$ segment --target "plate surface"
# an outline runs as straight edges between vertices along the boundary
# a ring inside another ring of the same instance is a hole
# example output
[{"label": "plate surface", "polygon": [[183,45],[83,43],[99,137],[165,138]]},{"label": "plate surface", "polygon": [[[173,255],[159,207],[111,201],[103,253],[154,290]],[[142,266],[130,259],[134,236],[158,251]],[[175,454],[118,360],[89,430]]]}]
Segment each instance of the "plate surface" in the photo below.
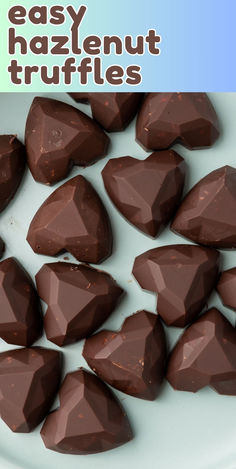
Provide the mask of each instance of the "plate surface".
[{"label": "plate surface", "polygon": [[[156,401],[150,402],[136,399],[115,391],[122,401],[134,429],[135,439],[130,443],[110,452],[87,456],[62,455],[45,449],[39,434],[40,426],[31,434],[15,434],[0,420],[0,467],[12,469],[55,469],[62,467],[69,469],[118,469],[123,468],[140,469],[154,465],[159,469],[236,469],[236,397],[220,396],[210,389],[205,389],[196,394],[175,391],[165,382],[160,395]],[[101,264],[101,268],[111,273],[127,292],[119,307],[105,324],[106,328],[118,329],[126,316],[140,309],[145,309],[155,312],[156,299],[154,295],[142,291],[131,274],[132,267],[135,256],[156,246],[186,242],[181,238],[173,234],[167,227],[157,240],[150,239],[127,223],[113,206],[105,192],[101,176],[101,171],[107,161],[107,157],[88,169],[75,167],[68,178],[79,174],[85,175],[100,194],[110,214],[114,233],[114,251],[112,256]],[[45,262],[51,262],[56,259],[34,254],[25,239],[29,224],[36,211],[45,199],[59,184],[52,188],[36,183],[28,170],[13,201],[1,215],[0,234],[6,243],[5,257],[15,256],[33,277]],[[236,94],[222,94],[210,94],[221,123],[222,135],[212,149],[197,151],[189,151],[180,146],[176,146],[177,151],[186,159],[189,169],[185,192],[198,180],[209,172],[225,164],[236,165]],[[6,94],[0,94],[1,111],[0,116],[0,133],[15,133],[23,140],[26,117],[34,95],[30,93]],[[133,122],[125,132],[111,135],[112,142],[108,157],[129,155],[142,159],[148,155],[135,141],[135,126]],[[86,365],[81,355],[83,342],[63,348],[64,360],[64,373]],[[216,293],[209,300],[209,306],[217,306],[235,326],[235,313],[223,307]],[[224,269],[236,266],[236,251],[234,252],[222,252],[222,263]],[[181,333],[180,329],[168,328],[167,333],[170,348]],[[43,95],[51,97],[73,104],[72,99],[66,94]],[[57,349],[58,347],[47,341],[45,336],[36,343]],[[16,347],[7,345],[0,338],[0,352]],[[74,105],[85,112],[90,113],[88,105]],[[68,254],[69,260],[75,260]]]}]

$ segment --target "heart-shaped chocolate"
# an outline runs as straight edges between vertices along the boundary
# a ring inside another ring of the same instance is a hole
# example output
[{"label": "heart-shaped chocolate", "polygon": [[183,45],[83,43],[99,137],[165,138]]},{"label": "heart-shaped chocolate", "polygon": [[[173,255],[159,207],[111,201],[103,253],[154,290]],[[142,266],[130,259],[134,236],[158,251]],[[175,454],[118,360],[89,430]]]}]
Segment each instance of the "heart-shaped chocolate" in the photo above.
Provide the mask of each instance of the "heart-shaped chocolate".
[{"label": "heart-shaped chocolate", "polygon": [[46,419],[41,431],[41,436],[47,448],[61,453],[74,454],[90,454],[97,453],[113,449],[127,442],[132,439],[132,432],[126,415],[118,400],[109,388],[93,374],[82,369],[68,374],[67,374],[59,391],[60,403],[60,407],[49,415]]},{"label": "heart-shaped chocolate", "polygon": [[53,192],[38,210],[31,223],[28,231],[27,240],[36,253],[54,256],[65,250],[69,252],[77,259],[84,262],[98,263],[102,261],[111,254],[112,246],[112,233],[110,223],[107,212],[98,195],[89,182],[83,176],[76,176],[68,181]]},{"label": "heart-shaped chocolate", "polygon": [[190,191],[186,196],[180,206],[172,223],[171,228],[173,231],[197,243],[222,249],[236,248],[236,169],[229,166],[225,166],[210,173],[199,181]]},{"label": "heart-shaped chocolate", "polygon": [[139,105],[143,96],[143,93],[108,93],[110,92],[104,93],[97,92],[93,93],[70,93],[71,97],[76,101],[85,103],[86,102],[90,102],[92,113],[94,118],[106,131],[110,132],[121,131],[125,129],[137,113]]},{"label": "heart-shaped chocolate", "polygon": [[0,212],[5,209],[5,208],[13,197],[18,188],[24,173],[26,159],[25,148],[21,143],[16,137],[15,135],[0,135]]},{"label": "heart-shaped chocolate", "polygon": [[140,102],[142,98],[142,93],[89,93],[89,100],[91,107],[92,113],[95,120],[106,130],[110,132],[121,131],[125,129],[137,113]]},{"label": "heart-shaped chocolate", "polygon": [[45,264],[36,275],[36,282],[39,296],[48,304],[48,308],[44,317],[44,327],[48,339],[60,346],[73,343],[92,334],[97,329],[98,329],[113,311],[123,292],[110,275],[103,271],[94,269],[86,265],[79,265],[63,262],[57,262],[55,263]]},{"label": "heart-shaped chocolate", "polygon": [[125,320],[120,331],[116,332],[105,330],[98,333],[87,339],[84,346],[83,355],[91,369],[97,373],[99,377],[114,387],[126,393],[139,398],[150,400],[155,400],[164,376],[166,361],[166,341],[163,327],[158,316],[146,311],[139,311]]},{"label": "heart-shaped chocolate", "polygon": [[186,147],[192,149],[211,146],[219,136],[219,122],[215,111],[206,93],[149,93],[145,99],[138,115],[136,129],[136,137],[138,141],[145,149],[152,150],[160,150],[168,148],[176,143],[180,143]]},{"label": "heart-shaped chocolate", "polygon": [[39,338],[42,333],[43,325],[40,302],[32,282],[29,276],[21,267],[14,258],[9,258],[0,262],[0,302],[1,306],[0,323],[0,337],[8,343],[23,346],[30,346],[35,340]]},{"label": "heart-shaped chocolate", "polygon": [[33,347],[31,348],[22,348],[0,353],[0,411],[1,417],[13,432],[29,432],[35,428],[46,416],[51,406],[60,382],[61,368],[60,352],[40,347]]},{"label": "heart-shaped chocolate", "polygon": [[138,256],[135,260],[133,268],[133,275],[139,283],[142,288],[154,292],[158,294],[158,299],[157,306],[158,312],[168,326],[184,327],[190,322],[199,314],[206,303],[208,297],[218,281],[219,258],[219,254],[216,250],[192,245],[170,245],[152,249]]},{"label": "heart-shaped chocolate", "polygon": [[195,322],[186,329],[174,348],[170,356],[167,373],[167,379],[174,388],[178,390],[196,392],[208,385],[220,394],[231,395],[236,395],[236,333],[235,329],[231,324],[216,308],[212,308],[204,314]]},{"label": "heart-shaped chocolate", "polygon": [[168,223],[180,202],[184,184],[185,174],[185,164],[183,158],[173,151],[164,151],[154,153],[144,160],[139,160],[128,156],[109,160],[102,172],[103,179],[105,187],[112,201],[126,219],[146,234],[155,237],[159,234],[162,228]]},{"label": "heart-shaped chocolate", "polygon": [[26,126],[25,139],[28,163],[33,176],[36,181],[47,184],[52,184],[66,177],[72,165],[86,166],[90,165],[105,155],[108,147],[109,139],[97,123],[81,112],[77,109],[63,102],[51,99],[36,97],[32,103],[27,120]]}]

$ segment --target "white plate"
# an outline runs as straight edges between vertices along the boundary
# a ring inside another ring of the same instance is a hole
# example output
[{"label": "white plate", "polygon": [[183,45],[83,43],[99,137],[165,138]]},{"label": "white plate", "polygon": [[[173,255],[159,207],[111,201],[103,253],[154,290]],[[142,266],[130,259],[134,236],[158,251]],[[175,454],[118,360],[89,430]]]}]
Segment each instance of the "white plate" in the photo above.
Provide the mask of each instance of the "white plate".
[{"label": "white plate", "polygon": [[[75,456],[59,454],[45,449],[39,434],[40,426],[30,434],[13,434],[4,423],[0,421],[0,468],[18,469],[55,469],[59,467],[87,469],[140,469],[153,466],[159,469],[236,469],[236,397],[220,396],[210,389],[205,389],[196,394],[173,391],[168,383],[164,383],[161,394],[155,402],[148,402],[130,397],[120,392],[115,392],[121,398],[136,434],[133,441],[113,451],[89,456]],[[156,299],[154,295],[143,292],[131,275],[132,266],[135,256],[151,248],[165,244],[184,242],[182,238],[175,235],[167,228],[157,240],[150,239],[127,223],[113,206],[104,190],[101,175],[101,171],[108,158],[87,169],[74,168],[69,177],[82,173],[92,182],[104,201],[110,215],[114,232],[114,251],[112,256],[102,264],[101,268],[110,272],[128,293],[112,316],[106,323],[107,328],[118,329],[126,316],[142,308],[155,312]],[[25,240],[30,221],[38,208],[48,195],[55,189],[35,183],[28,170],[13,201],[0,216],[0,233],[7,245],[5,257],[15,256],[33,277],[45,262],[52,262],[53,258],[35,255]],[[222,125],[222,135],[212,149],[191,152],[178,145],[179,152],[190,166],[185,191],[202,177],[214,169],[226,164],[236,165],[236,93],[234,94],[212,94],[211,98],[214,104]],[[0,94],[0,133],[15,133],[23,140],[26,116],[34,95],[25,93],[11,94]],[[135,141],[134,122],[125,132],[111,135],[112,145],[109,153],[109,157],[130,155],[141,159],[147,155]],[[66,373],[82,365],[87,366],[81,355],[83,342],[63,348]],[[235,324],[235,313],[224,308],[216,294],[212,294],[208,306],[216,305]],[[222,252],[224,268],[233,267],[236,263],[236,252]],[[181,330],[168,327],[167,333],[170,346],[175,342]],[[46,95],[74,104],[72,99],[65,94]],[[44,338],[36,343],[50,347],[58,348]],[[15,348],[0,341],[0,351]],[[85,105],[77,105],[82,110],[89,113],[89,107]]]}]

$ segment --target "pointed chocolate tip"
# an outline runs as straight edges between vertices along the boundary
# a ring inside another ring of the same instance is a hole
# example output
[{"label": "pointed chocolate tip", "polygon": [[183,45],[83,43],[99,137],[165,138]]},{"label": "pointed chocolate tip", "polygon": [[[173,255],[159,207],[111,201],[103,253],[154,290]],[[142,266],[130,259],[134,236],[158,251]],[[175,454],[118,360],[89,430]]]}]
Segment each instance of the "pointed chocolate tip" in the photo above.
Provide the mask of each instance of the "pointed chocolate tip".
[{"label": "pointed chocolate tip", "polygon": [[70,252],[77,260],[90,263],[100,263],[110,255],[112,250],[112,234],[110,222],[107,212],[100,198],[89,182],[82,176],[76,176],[68,181],[53,192],[38,210],[30,225],[27,236],[27,240],[31,246],[35,253],[55,256],[64,250]]},{"label": "pointed chocolate tip", "polygon": [[203,315],[186,329],[170,355],[167,372],[167,378],[173,388],[177,390],[196,392],[206,386],[211,386],[218,394],[232,395],[236,395],[236,334],[235,330],[228,320],[215,308],[212,308]]},{"label": "pointed chocolate tip", "polygon": [[219,135],[219,122],[215,111],[206,93],[149,93],[144,100],[137,118],[136,131],[136,136],[137,140],[145,149],[152,150],[160,150],[168,148],[176,143],[180,143],[190,149],[209,147],[215,142]]},{"label": "pointed chocolate tip", "polygon": [[60,399],[60,407],[49,415],[46,419],[41,431],[41,436],[45,445],[49,449],[62,453],[71,454],[92,454],[110,450],[126,443],[132,439],[132,431],[127,417],[118,400],[109,388],[99,379],[93,374],[83,369],[67,374],[59,393]]},{"label": "pointed chocolate tip", "polygon": [[184,327],[195,318],[199,314],[206,303],[207,299],[218,280],[219,258],[219,253],[215,250],[198,246],[183,244],[185,245],[174,245],[164,246],[147,251],[136,258],[133,267],[133,275],[143,289],[158,293],[157,311],[168,326]]},{"label": "pointed chocolate tip", "polygon": [[26,124],[25,138],[28,163],[33,176],[36,181],[46,184],[54,184],[67,176],[72,166],[72,165],[87,166],[92,164],[102,157],[106,155],[109,142],[109,138],[103,131],[95,121],[74,107],[65,103],[52,99],[40,97],[36,97],[33,102],[30,109]]},{"label": "pointed chocolate tip", "polygon": [[83,355],[89,366],[99,377],[115,388],[125,393],[141,399],[152,400],[156,398],[163,380],[164,376],[166,361],[166,341],[163,327],[158,316],[146,311],[140,311],[126,318],[119,332],[115,332],[106,330],[99,332],[86,340],[83,351]]},{"label": "pointed chocolate tip", "polygon": [[171,226],[171,230],[197,243],[222,249],[236,249],[236,220],[232,215],[236,210],[236,169],[229,166],[225,166],[213,171],[199,181],[190,191],[186,196],[179,208]]},{"label": "pointed chocolate tip", "polygon": [[179,205],[184,185],[185,175],[185,163],[182,157],[175,152],[169,151],[155,152],[144,160],[139,160],[129,156],[125,157],[110,159],[104,168],[102,172],[103,179],[106,190],[115,206],[128,221],[143,232],[149,236],[156,237],[168,223]]},{"label": "pointed chocolate tip", "polygon": [[22,348],[6,352],[0,353],[0,386],[1,390],[0,401],[0,409],[1,417],[13,432],[29,432],[35,428],[46,416],[51,406],[59,385],[61,372],[61,356],[59,352],[54,350],[38,347],[32,347],[30,348]]},{"label": "pointed chocolate tip", "polygon": [[95,332],[110,315],[118,303],[123,292],[110,275],[105,272],[90,267],[86,265],[78,265],[70,263],[60,262],[45,264],[36,275],[36,282],[39,296],[48,304],[48,308],[44,317],[44,327],[48,339],[60,346],[71,344],[88,336]]}]

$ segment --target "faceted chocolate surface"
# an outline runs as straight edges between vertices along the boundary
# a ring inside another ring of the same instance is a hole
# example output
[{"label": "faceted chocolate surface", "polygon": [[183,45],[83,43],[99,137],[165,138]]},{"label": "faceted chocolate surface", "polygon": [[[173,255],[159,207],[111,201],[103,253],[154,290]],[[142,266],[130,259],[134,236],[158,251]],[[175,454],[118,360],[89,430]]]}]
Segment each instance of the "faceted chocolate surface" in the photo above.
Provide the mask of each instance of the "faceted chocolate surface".
[{"label": "faceted chocolate surface", "polygon": [[46,334],[48,339],[60,346],[73,343],[92,334],[107,319],[114,309],[123,292],[110,275],[105,272],[91,268],[86,265],[79,265],[63,262],[57,262],[44,265],[36,276],[37,289],[40,296],[48,305],[48,309],[44,318],[44,325]]},{"label": "faceted chocolate surface", "polygon": [[21,143],[16,137],[15,135],[0,135],[0,212],[5,209],[8,204],[15,194],[21,181],[24,172],[26,159],[25,152],[25,147]]},{"label": "faceted chocolate surface", "polygon": [[138,110],[143,94],[141,93],[116,93],[89,93],[89,100],[91,107],[93,116],[96,121],[106,130],[110,132],[119,131],[124,130],[135,116]]},{"label": "faceted chocolate surface", "polygon": [[105,187],[112,201],[125,218],[143,232],[153,237],[157,236],[161,230],[168,222],[172,216],[180,201],[183,189],[185,176],[185,164],[183,159],[175,151],[164,151],[154,153],[144,160],[139,160],[128,156],[126,157],[110,159],[106,165],[102,172]]},{"label": "faceted chocolate surface", "polygon": [[208,97],[205,93],[149,93],[145,99],[138,115],[136,130],[136,137],[139,143],[146,149],[158,150],[165,149],[176,143],[180,143],[186,147],[192,149],[211,146],[219,136],[219,124],[217,116],[213,107]]},{"label": "faceted chocolate surface", "polygon": [[216,308],[212,308],[202,316],[188,328],[184,332],[182,336],[176,345],[170,356],[167,373],[167,379],[174,388],[178,390],[196,392],[208,385],[220,394],[231,395],[236,395],[236,331],[229,322]]},{"label": "faceted chocolate surface", "polygon": [[220,249],[225,248],[236,248],[236,217],[233,215],[236,211],[236,169],[229,166],[225,166],[212,172],[199,181],[185,197],[175,217],[171,227],[173,231],[197,243],[215,247]]},{"label": "faceted chocolate surface", "polygon": [[0,262],[0,302],[1,306],[0,323],[0,337],[8,343],[17,345],[28,346],[32,344],[41,334],[43,325],[40,302],[32,282],[29,276],[21,267],[14,258],[9,258]]},{"label": "faceted chocolate surface", "polygon": [[83,176],[78,176],[71,179],[54,191],[46,200],[39,209],[31,222],[28,233],[27,239],[32,248],[36,253],[54,256],[65,250],[69,252],[77,259],[85,262],[98,263],[102,261],[111,254],[112,246],[112,232],[108,215],[98,195],[89,182]]},{"label": "faceted chocolate surface", "polygon": [[70,95],[75,101],[84,103],[89,102],[91,106],[92,113],[95,120],[108,132],[120,131],[124,130],[135,116],[138,110],[143,94],[144,93],[126,93],[122,92],[114,93],[104,93],[97,92],[93,93],[69,93]]},{"label": "faceted chocolate surface", "polygon": [[217,281],[218,277],[219,259],[219,253],[215,250],[192,245],[183,245],[170,245],[152,249],[142,254],[135,259],[133,270],[133,275],[143,289],[158,293],[158,299],[157,306],[158,312],[167,325],[171,326],[184,327],[190,322],[200,313]]},{"label": "faceted chocolate surface", "polygon": [[221,273],[221,275],[219,281],[217,285],[217,290],[219,294],[224,305],[236,311],[236,268],[232,268]]},{"label": "faceted chocolate surface", "polygon": [[120,331],[116,332],[105,330],[98,333],[87,339],[84,346],[83,355],[89,366],[102,379],[114,387],[130,395],[144,399],[153,400],[156,398],[158,392],[164,376],[166,361],[166,341],[163,327],[157,315],[151,313],[146,311],[140,311],[125,320]]},{"label": "faceted chocolate surface", "polygon": [[89,99],[89,93],[79,93],[71,92],[73,93],[68,93],[76,102],[87,103],[88,103]]},{"label": "faceted chocolate surface", "polygon": [[60,353],[54,350],[46,349],[39,347],[34,347],[30,348],[22,348],[0,353],[0,411],[1,417],[13,432],[29,432],[35,428],[46,416],[51,406],[59,385],[61,372],[60,357]]},{"label": "faceted chocolate surface", "polygon": [[60,407],[48,416],[42,428],[41,433],[42,438],[46,447],[50,449],[61,453],[76,454],[91,454],[106,451],[117,447],[127,442],[132,439],[132,432],[127,417],[118,400],[109,388],[93,374],[81,369],[80,370],[67,374],[59,393],[60,401]]},{"label": "faceted chocolate surface", "polygon": [[104,156],[107,150],[109,139],[97,123],[75,108],[65,103],[52,99],[36,97],[33,102],[30,109],[26,125],[25,139],[28,163],[33,176],[36,181],[47,184],[52,184],[66,177],[73,164],[81,166],[88,166]]}]

